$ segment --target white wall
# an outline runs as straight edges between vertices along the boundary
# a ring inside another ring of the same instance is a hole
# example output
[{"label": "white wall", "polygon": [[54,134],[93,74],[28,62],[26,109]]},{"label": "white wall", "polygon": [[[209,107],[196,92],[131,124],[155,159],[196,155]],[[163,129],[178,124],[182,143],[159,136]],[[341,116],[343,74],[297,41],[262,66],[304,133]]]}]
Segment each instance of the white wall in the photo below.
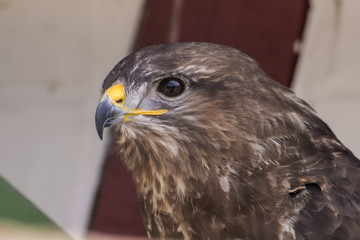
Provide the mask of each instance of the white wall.
[{"label": "white wall", "polygon": [[299,96],[303,98],[314,107],[325,122],[329,125],[338,137],[357,157],[360,157],[360,143],[359,139],[360,133],[360,26],[360,0],[310,0],[311,6],[308,20],[306,25],[305,38],[301,50],[301,57],[297,69],[293,88]]},{"label": "white wall", "polygon": [[0,155],[0,173],[59,225],[74,237],[81,237],[86,229],[101,168],[103,163],[105,143],[100,141],[96,133],[94,122],[94,112],[99,99],[101,83],[110,69],[123,57],[128,54],[135,35],[144,1],[140,0],[20,0],[0,0]]}]

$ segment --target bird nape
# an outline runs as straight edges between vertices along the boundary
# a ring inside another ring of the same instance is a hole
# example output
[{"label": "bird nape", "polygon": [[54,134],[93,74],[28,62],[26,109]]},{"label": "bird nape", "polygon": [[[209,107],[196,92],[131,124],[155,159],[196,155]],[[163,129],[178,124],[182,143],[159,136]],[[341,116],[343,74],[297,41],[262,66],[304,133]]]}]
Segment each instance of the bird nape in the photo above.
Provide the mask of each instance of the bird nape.
[{"label": "bird nape", "polygon": [[96,111],[96,127],[101,139],[104,127],[113,126],[119,155],[132,174],[141,204],[144,224],[149,237],[153,238],[252,239],[360,239],[360,162],[336,137],[310,106],[287,88],[270,79],[250,57],[233,48],[207,43],[173,43],[148,47],[138,51],[121,60],[108,75],[103,84],[103,95]]}]

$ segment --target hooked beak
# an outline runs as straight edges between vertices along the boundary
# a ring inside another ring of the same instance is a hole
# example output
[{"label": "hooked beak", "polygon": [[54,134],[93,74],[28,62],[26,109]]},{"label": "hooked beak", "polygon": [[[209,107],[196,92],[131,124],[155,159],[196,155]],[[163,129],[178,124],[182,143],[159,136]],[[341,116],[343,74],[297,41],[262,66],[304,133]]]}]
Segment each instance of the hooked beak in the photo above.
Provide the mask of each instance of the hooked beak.
[{"label": "hooked beak", "polygon": [[130,121],[126,118],[131,115],[160,115],[164,114],[169,110],[165,109],[155,110],[131,109],[125,109],[125,95],[124,86],[121,84],[116,84],[107,89],[103,95],[101,100],[97,107],[95,115],[95,122],[97,131],[101,141],[103,137],[103,132],[104,128],[109,127],[113,125],[125,121]]},{"label": "hooked beak", "polygon": [[97,107],[95,116],[95,120],[97,132],[101,140],[102,140],[103,136],[103,132],[104,128],[108,127],[116,123],[122,122],[125,116],[125,110],[114,105],[113,104],[109,96],[105,95],[101,100]]}]

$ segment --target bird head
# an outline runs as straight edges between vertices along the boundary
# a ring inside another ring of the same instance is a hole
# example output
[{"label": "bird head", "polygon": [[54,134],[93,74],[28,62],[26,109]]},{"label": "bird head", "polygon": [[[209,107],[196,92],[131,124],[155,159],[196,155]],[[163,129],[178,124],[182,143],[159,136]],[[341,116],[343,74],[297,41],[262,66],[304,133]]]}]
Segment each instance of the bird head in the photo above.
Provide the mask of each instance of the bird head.
[{"label": "bird head", "polygon": [[[260,163],[265,151],[272,151],[268,158],[275,159],[274,155],[278,155],[275,144],[269,148],[264,141],[273,136],[288,136],[302,130],[305,125],[302,117],[312,111],[308,105],[296,97],[290,90],[271,80],[250,57],[233,48],[209,43],[173,43],[147,47],[132,54],[120,61],[104,80],[102,97],[96,111],[96,128],[101,139],[104,127],[113,126],[122,152],[128,154],[122,157],[128,159],[130,152],[144,159],[144,153],[157,153],[156,159],[173,159],[171,167],[178,163],[174,159],[185,158],[206,159],[208,165],[221,160],[224,152],[230,153],[226,161],[242,157],[247,159],[240,162],[251,167]],[[189,167],[194,165],[193,161]]]},{"label": "bird head", "polygon": [[[206,125],[206,119],[213,119],[227,112],[237,111],[231,105],[232,92],[239,90],[239,81],[242,76],[232,76],[240,70],[244,74],[253,68],[246,68],[250,65],[254,65],[253,61],[245,55],[231,48],[207,43],[177,43],[173,44],[166,44],[145,48],[127,57],[117,64],[104,81],[102,98],[96,110],[96,128],[101,139],[104,128],[124,123],[145,124],[143,125],[161,123],[174,125],[192,121],[192,125],[199,125],[197,121],[201,121]],[[240,58],[242,65],[227,59],[235,57]],[[231,114],[225,114],[231,120]],[[216,124],[223,125],[222,121]]]}]

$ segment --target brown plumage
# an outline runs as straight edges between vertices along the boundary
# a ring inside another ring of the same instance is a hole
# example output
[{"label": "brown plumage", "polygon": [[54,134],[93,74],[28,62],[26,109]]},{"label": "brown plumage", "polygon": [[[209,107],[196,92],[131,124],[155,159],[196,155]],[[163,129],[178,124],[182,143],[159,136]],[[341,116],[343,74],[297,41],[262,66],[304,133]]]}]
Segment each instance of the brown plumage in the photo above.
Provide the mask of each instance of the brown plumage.
[{"label": "brown plumage", "polygon": [[100,136],[104,127],[113,126],[120,155],[133,176],[142,208],[144,225],[151,238],[269,239],[360,239],[360,162],[334,135],[327,125],[317,117],[315,111],[291,91],[270,79],[251,58],[233,48],[207,43],[175,43],[148,47],[130,55],[117,64],[104,81],[103,88],[105,93],[96,113],[96,123]]}]

